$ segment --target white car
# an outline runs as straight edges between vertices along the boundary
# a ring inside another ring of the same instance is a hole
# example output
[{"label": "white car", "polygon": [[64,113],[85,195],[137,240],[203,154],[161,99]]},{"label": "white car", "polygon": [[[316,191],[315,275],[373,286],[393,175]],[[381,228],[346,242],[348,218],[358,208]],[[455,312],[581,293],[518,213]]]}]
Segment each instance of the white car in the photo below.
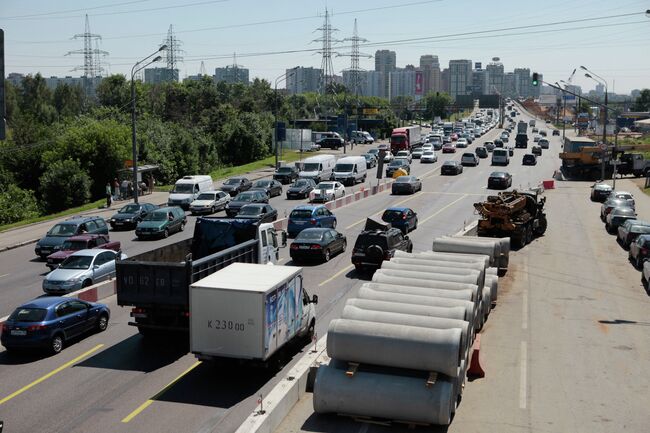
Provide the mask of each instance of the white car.
[{"label": "white car", "polygon": [[190,205],[190,210],[192,214],[211,214],[224,209],[231,199],[231,196],[227,193],[223,191],[207,191],[200,194]]},{"label": "white car", "polygon": [[325,202],[337,199],[345,196],[345,189],[343,185],[339,182],[335,181],[328,181],[324,182],[321,182],[310,192],[309,197],[309,201],[313,203],[316,202]]},{"label": "white car", "polygon": [[535,134],[534,137],[534,142],[539,142],[541,138],[541,135],[537,134]]},{"label": "white car", "polygon": [[423,163],[433,163],[437,162],[438,158],[436,153],[432,150],[425,150],[420,158],[420,162]]},{"label": "white car", "polygon": [[394,158],[394,157],[391,151],[387,150],[386,149],[384,159],[384,163],[388,163],[392,161]]},{"label": "white car", "polygon": [[415,149],[414,149],[411,154],[412,158],[415,159],[420,159],[421,156],[424,151],[422,147],[420,147]]},{"label": "white car", "polygon": [[423,152],[430,151],[430,150],[434,150],[434,145],[431,143],[426,143],[428,144],[424,144],[421,148]]},{"label": "white car", "polygon": [[409,163],[409,165],[412,161],[412,157],[411,153],[407,150],[401,150],[400,152],[399,150],[395,156],[395,158],[407,159]]},{"label": "white car", "polygon": [[456,143],[456,147],[459,148],[465,148],[468,146],[468,142],[467,139],[463,138],[459,138]]},{"label": "white car", "polygon": [[643,263],[642,280],[643,284],[647,287],[648,287],[648,281],[650,281],[650,261],[646,261]]}]

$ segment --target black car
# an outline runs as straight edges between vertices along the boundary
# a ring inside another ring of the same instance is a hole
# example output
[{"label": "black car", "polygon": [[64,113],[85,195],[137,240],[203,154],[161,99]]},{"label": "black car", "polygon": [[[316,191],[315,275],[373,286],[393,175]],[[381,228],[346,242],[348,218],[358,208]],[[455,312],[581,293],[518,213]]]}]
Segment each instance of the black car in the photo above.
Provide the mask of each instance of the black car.
[{"label": "black car", "polygon": [[560,131],[558,130],[553,130],[552,135],[554,136],[558,136],[560,135]]},{"label": "black car", "polygon": [[490,189],[506,189],[512,185],[512,175],[506,172],[492,172],[488,179],[487,188]]},{"label": "black car", "polygon": [[229,179],[221,186],[221,190],[228,193],[233,197],[242,192],[249,190],[252,186],[252,182],[244,177],[234,177]]},{"label": "black car", "polygon": [[342,138],[338,137],[326,137],[321,139],[316,142],[321,148],[330,148],[334,150],[337,150],[344,145],[344,141]]},{"label": "black car", "polygon": [[258,203],[243,205],[236,216],[238,218],[253,219],[258,221],[261,223],[267,223],[272,222],[277,220],[278,212],[272,206],[268,204]]},{"label": "black car", "polygon": [[72,236],[82,234],[109,234],[108,226],[103,218],[99,216],[78,216],[67,219],[56,224],[46,233],[46,235],[37,242],[34,250],[36,255],[44,259],[51,254],[59,250],[66,239]]},{"label": "black car", "polygon": [[441,167],[441,175],[455,175],[459,174],[463,172],[463,167],[460,163],[459,161],[451,160],[447,160],[449,161],[445,161]]},{"label": "black car", "polygon": [[113,230],[116,230],[124,228],[133,228],[151,211],[158,208],[158,206],[150,203],[131,203],[124,206],[115,214],[110,218],[109,222]]},{"label": "black car", "polygon": [[294,263],[296,263],[310,259],[317,259],[326,262],[335,254],[344,252],[347,245],[346,237],[342,234],[331,228],[308,228],[301,231],[294,240],[290,247],[290,256]]},{"label": "black car", "polygon": [[264,190],[270,198],[282,195],[282,185],[279,181],[275,180],[258,180],[252,186],[251,190]]},{"label": "black car", "polygon": [[386,169],[386,177],[392,177],[395,172],[399,169],[403,169],[406,173],[410,173],[410,165],[408,160],[401,158],[397,158],[391,161]]},{"label": "black car", "polygon": [[377,158],[375,155],[367,153],[367,154],[362,155],[366,160],[366,167],[368,168],[372,168],[376,166],[377,164]]},{"label": "black car", "polygon": [[480,158],[486,158],[489,156],[486,148],[482,146],[478,146],[475,150],[475,154]]},{"label": "black car", "polygon": [[533,146],[531,151],[533,155],[541,156],[542,154],[542,148],[539,146]]},{"label": "black car", "polygon": [[287,189],[286,194],[287,199],[293,199],[306,198],[310,195],[308,194],[317,186],[313,179],[298,179]]},{"label": "black car", "polygon": [[534,154],[524,154],[522,160],[522,165],[536,165],[537,163],[537,156]]},{"label": "black car", "polygon": [[299,171],[298,167],[292,166],[282,166],[277,169],[273,175],[273,179],[278,181],[283,184],[287,184],[292,182],[298,179]]},{"label": "black car", "polygon": [[356,240],[351,259],[352,263],[357,271],[370,270],[375,270],[379,268],[384,260],[390,260],[394,255],[395,251],[399,250],[411,253],[413,248],[412,242],[400,229],[392,227],[391,224],[383,223],[368,219],[364,230],[360,233]]},{"label": "black car", "polygon": [[501,139],[498,138],[493,141],[495,148],[502,148],[504,147],[504,143],[502,139]]},{"label": "black car", "polygon": [[255,203],[268,203],[269,198],[265,192],[261,191],[247,191],[240,193],[230,201],[226,207],[226,213],[228,217],[234,217],[238,214],[240,209],[244,206],[248,204]]},{"label": "black car", "polygon": [[391,189],[391,193],[395,195],[405,193],[409,194],[413,194],[418,191],[422,190],[422,181],[415,176],[399,176],[392,184]]}]

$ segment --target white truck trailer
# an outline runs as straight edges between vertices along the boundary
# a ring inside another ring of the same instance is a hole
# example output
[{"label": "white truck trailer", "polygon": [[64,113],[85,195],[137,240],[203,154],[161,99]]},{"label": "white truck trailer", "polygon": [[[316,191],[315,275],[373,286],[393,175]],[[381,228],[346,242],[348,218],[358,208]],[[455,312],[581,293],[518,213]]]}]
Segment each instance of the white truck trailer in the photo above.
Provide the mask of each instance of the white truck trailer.
[{"label": "white truck trailer", "polygon": [[303,288],[302,267],[265,265],[244,263],[235,263],[190,285],[190,350],[199,360],[213,360],[225,358],[265,362],[284,345],[295,338],[312,336],[315,326],[315,306],[318,301],[316,294],[311,299]]}]

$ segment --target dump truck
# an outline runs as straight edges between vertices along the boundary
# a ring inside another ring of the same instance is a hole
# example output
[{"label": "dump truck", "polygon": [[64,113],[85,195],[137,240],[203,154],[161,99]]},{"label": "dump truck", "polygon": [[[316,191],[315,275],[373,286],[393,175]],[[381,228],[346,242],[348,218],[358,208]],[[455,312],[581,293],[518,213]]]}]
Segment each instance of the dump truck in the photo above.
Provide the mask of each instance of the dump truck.
[{"label": "dump truck", "polygon": [[[606,153],[598,146],[596,142],[586,137],[578,136],[580,137],[566,137],[563,148],[564,151],[559,154],[562,163],[561,170],[566,179],[587,180],[594,180],[602,178],[602,159]],[[610,178],[613,171],[613,166],[609,164],[605,164],[605,177]]]},{"label": "dump truck", "polygon": [[496,196],[488,196],[486,201],[474,203],[474,207],[481,217],[478,222],[478,236],[493,237],[510,237],[511,243],[515,246],[522,247],[531,242],[534,237],[543,235],[547,227],[547,220],[544,211],[545,197],[541,196],[541,190],[533,190],[522,192],[514,190],[500,193]]},{"label": "dump truck", "polygon": [[144,336],[165,332],[189,333],[189,287],[193,283],[236,262],[265,264],[276,263],[279,259],[279,248],[286,245],[286,233],[274,229],[273,224],[244,219],[212,218],[197,218],[193,237],[121,260],[116,260],[116,288],[118,305],[132,307],[131,316],[134,320],[127,324],[137,327],[139,332]]}]

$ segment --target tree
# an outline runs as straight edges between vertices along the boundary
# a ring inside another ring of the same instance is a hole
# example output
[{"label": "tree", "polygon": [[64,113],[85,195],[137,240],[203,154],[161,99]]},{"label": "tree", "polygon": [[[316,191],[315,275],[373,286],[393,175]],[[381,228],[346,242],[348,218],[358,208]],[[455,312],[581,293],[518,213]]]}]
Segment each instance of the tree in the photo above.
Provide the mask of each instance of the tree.
[{"label": "tree", "polygon": [[444,93],[437,93],[429,93],[425,98],[425,118],[432,120],[436,117],[445,118],[446,116],[446,108],[452,103],[452,99],[448,94]]},{"label": "tree", "polygon": [[349,92],[348,88],[344,85],[340,83],[332,82],[331,82],[327,84],[326,94],[331,94],[335,95],[349,93]]},{"label": "tree", "polygon": [[[92,181],[86,172],[82,168],[78,160],[66,159],[52,162],[48,167],[40,179],[42,199],[46,212],[51,213],[60,211],[85,204],[89,201]],[[104,184],[100,185],[103,189]]]},{"label": "tree", "polygon": [[650,111],[650,89],[643,89],[639,97],[637,97],[635,102],[630,109],[633,111],[637,111],[641,112],[646,111]]},{"label": "tree", "polygon": [[578,110],[579,113],[588,113],[591,117],[592,111],[592,110],[588,102],[583,100],[581,100]]},{"label": "tree", "polygon": [[7,80],[5,80],[5,95],[6,117],[7,123],[10,127],[14,119],[20,112],[18,100],[18,89]]},{"label": "tree", "polygon": [[37,201],[32,190],[24,190],[12,184],[0,189],[0,225],[9,224],[18,221],[38,216],[39,212]]},{"label": "tree", "polygon": [[130,108],[130,86],[127,82],[125,76],[121,75],[112,75],[102,79],[97,87],[96,92],[100,104],[105,106],[114,107],[128,111]]},{"label": "tree", "polygon": [[66,117],[79,115],[82,111],[84,99],[84,93],[82,88],[77,85],[68,85],[67,83],[62,85],[57,86],[53,94],[54,105],[60,117]]},{"label": "tree", "polygon": [[47,125],[51,124],[56,118],[56,111],[52,104],[52,95],[45,82],[44,78],[39,73],[34,76],[28,75],[22,79],[22,83],[19,101],[20,109],[22,113],[30,115],[39,122]]}]

